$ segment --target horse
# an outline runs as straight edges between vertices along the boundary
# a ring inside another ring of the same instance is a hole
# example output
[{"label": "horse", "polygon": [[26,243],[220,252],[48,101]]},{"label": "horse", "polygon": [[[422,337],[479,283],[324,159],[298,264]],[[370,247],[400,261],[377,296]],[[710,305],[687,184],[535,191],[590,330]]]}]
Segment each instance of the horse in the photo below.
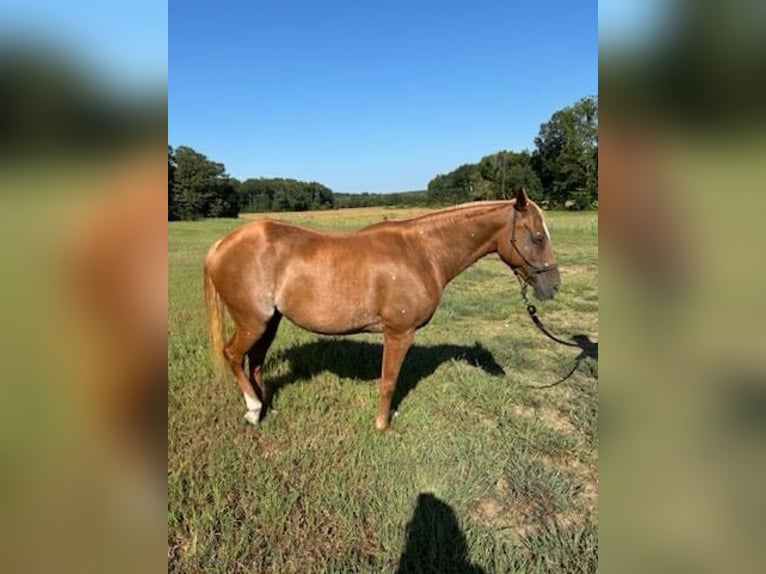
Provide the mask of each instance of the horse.
[{"label": "horse", "polygon": [[[244,396],[247,409],[245,420],[255,425],[260,421],[266,388],[261,374],[266,354],[275,337],[282,317],[305,329],[319,334],[342,335],[364,332],[383,333],[384,346],[375,426],[380,432],[389,428],[391,401],[402,363],[412,344],[416,330],[429,323],[449,282],[479,259],[494,252],[541,299],[552,299],[560,286],[560,277],[542,210],[519,187],[513,199],[469,203],[439,210],[413,219],[382,221],[351,233],[330,233],[267,219],[256,221],[238,228],[213,244],[204,261],[204,283],[207,326],[217,374],[222,375],[227,361]],[[227,345],[223,347],[223,310],[225,306],[236,327]],[[250,369],[245,373],[245,355]]]}]

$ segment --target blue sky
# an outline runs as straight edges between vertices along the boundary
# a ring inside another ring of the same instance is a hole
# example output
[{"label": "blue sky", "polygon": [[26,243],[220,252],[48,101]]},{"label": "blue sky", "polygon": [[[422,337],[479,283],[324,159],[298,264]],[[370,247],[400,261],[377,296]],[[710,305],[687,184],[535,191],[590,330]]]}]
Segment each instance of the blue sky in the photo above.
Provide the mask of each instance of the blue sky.
[{"label": "blue sky", "polygon": [[169,144],[190,146],[225,165],[234,177],[288,177],[318,181],[338,192],[391,192],[424,188],[432,177],[500,149],[531,149],[540,126],[553,112],[585,96],[597,94],[597,2],[560,0],[491,1],[313,1],[263,0],[219,2],[191,0],[171,0],[169,7]]},{"label": "blue sky", "polygon": [[168,14],[167,5],[156,0],[69,0],[65,3],[58,0],[10,0],[0,5],[0,38],[7,40],[16,39],[41,45],[63,53],[80,64],[96,78],[119,90],[138,93],[160,89],[166,85],[168,69]]}]

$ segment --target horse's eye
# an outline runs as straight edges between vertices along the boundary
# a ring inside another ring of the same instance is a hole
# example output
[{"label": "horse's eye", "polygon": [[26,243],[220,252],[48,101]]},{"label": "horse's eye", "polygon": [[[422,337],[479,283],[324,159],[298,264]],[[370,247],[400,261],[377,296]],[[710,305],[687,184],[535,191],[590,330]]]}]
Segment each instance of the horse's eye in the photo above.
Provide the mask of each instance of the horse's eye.
[{"label": "horse's eye", "polygon": [[538,245],[542,245],[544,241],[544,234],[540,232],[534,232],[536,233],[532,233],[532,239],[534,243]]}]

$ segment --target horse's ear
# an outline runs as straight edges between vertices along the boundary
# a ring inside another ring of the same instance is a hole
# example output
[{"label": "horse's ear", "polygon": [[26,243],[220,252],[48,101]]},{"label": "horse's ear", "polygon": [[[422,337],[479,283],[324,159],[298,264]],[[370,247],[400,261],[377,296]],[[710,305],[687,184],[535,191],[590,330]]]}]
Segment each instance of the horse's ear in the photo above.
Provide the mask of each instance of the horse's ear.
[{"label": "horse's ear", "polygon": [[528,197],[525,188],[522,186],[517,189],[515,196],[515,209],[522,210],[526,209],[528,202]]}]

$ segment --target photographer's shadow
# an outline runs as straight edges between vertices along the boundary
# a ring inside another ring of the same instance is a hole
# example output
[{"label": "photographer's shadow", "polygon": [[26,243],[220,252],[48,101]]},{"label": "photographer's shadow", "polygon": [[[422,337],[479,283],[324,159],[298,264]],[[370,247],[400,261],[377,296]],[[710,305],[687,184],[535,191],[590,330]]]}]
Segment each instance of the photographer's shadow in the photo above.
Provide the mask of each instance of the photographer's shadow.
[{"label": "photographer's shadow", "polygon": [[454,510],[447,504],[430,493],[421,493],[418,497],[414,514],[406,529],[406,541],[395,574],[487,574],[484,569],[469,562],[467,554],[467,544],[465,536],[461,530]]}]

